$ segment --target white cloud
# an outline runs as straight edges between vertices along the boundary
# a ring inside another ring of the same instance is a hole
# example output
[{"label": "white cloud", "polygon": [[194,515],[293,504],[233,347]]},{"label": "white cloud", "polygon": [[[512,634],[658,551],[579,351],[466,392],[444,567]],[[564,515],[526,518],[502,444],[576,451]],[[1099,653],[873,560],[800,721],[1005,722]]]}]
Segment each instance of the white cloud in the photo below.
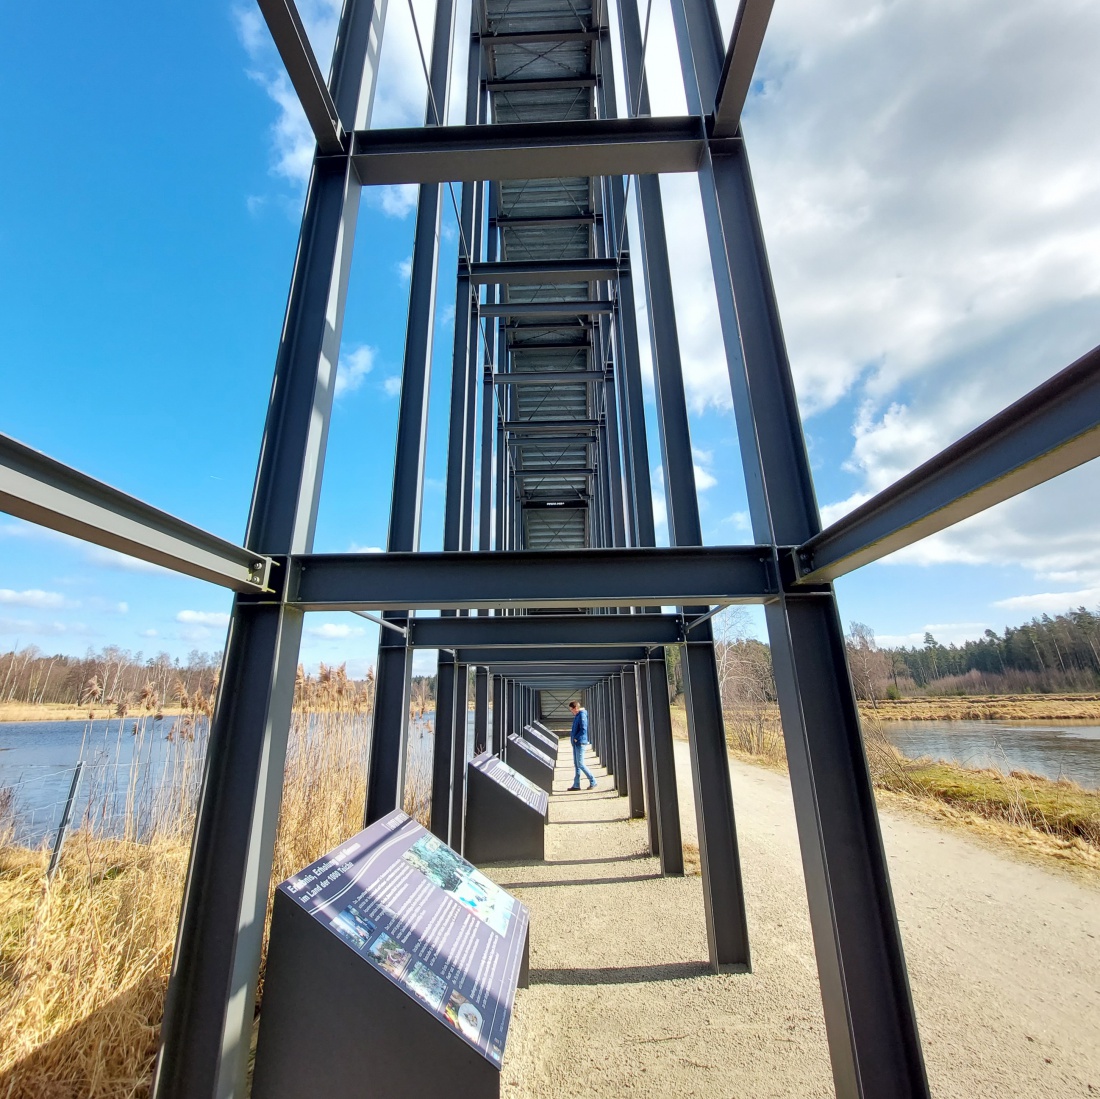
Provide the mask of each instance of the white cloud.
[{"label": "white cloud", "polygon": [[228,613],[220,612],[207,612],[191,610],[181,610],[175,615],[175,620],[183,624],[216,627],[228,627],[230,617]]},{"label": "white cloud", "polygon": [[1080,606],[1091,606],[1100,604],[1100,585],[1073,591],[1050,592],[1016,596],[996,601],[995,606],[1015,611],[1021,611],[1031,614],[1058,614]]},{"label": "white cloud", "polygon": [[22,591],[0,588],[0,604],[5,605],[39,609],[48,608],[57,608],[65,605],[65,599],[61,594],[37,589],[31,589]]},{"label": "white cloud", "polygon": [[[1090,139],[1100,109],[1100,86],[1092,75],[1100,45],[1100,7],[1080,0],[1057,6],[999,4],[995,1],[842,0],[826,9],[807,0],[793,0],[775,7],[744,124],[778,300],[802,408],[811,416],[847,398],[853,406],[851,450],[842,468],[853,477],[845,500],[824,500],[823,521],[834,521],[1100,342],[1100,151]],[[1031,592],[1088,591],[1100,583],[1100,570],[1091,563],[1100,534],[1100,515],[1080,501],[1100,498],[1100,464],[1095,463],[893,556],[891,563],[1019,565],[1038,578]],[[728,403],[728,385],[705,272],[710,260],[688,179],[663,178],[687,384],[693,405]],[[674,93],[654,68],[655,114],[668,110]],[[1025,589],[1012,597],[1040,600]]]},{"label": "white cloud", "polygon": [[698,464],[694,464],[694,473],[697,490],[701,492],[714,487],[718,484],[717,479],[708,471]]},{"label": "white cloud", "polygon": [[364,545],[353,543],[349,546],[349,552],[354,553],[380,553],[384,552],[383,548],[379,546]]},{"label": "white cloud", "polygon": [[401,379],[400,375],[394,375],[384,379],[383,384],[384,391],[388,396],[395,397],[399,395],[401,390]]},{"label": "white cloud", "polygon": [[366,632],[363,628],[342,624],[327,623],[319,626],[309,627],[304,631],[310,636],[323,639],[346,639],[361,636]]},{"label": "white cloud", "polygon": [[360,345],[345,353],[341,354],[339,362],[334,394],[336,398],[359,388],[363,381],[373,368],[377,350],[367,345]]},{"label": "white cloud", "polygon": [[[278,115],[272,126],[273,152],[273,173],[298,186],[305,185],[311,167],[315,140],[260,14],[253,7],[240,7],[233,12],[238,35],[253,67],[247,73],[278,106]],[[327,71],[335,38],[340,6],[339,0],[299,0],[298,10],[321,69]],[[255,213],[254,200],[258,196],[248,198],[249,211]]]},{"label": "white cloud", "polygon": [[139,636],[141,636],[150,639],[156,638],[160,635],[156,629],[151,628],[139,631]]},{"label": "white cloud", "polygon": [[395,269],[402,281],[408,281],[411,279],[412,267],[412,259],[411,255],[405,259],[400,261],[395,265]]},{"label": "white cloud", "polygon": [[959,645],[968,640],[979,639],[989,627],[987,623],[962,622],[964,623],[936,623],[928,624],[913,633],[897,635],[876,635],[875,641],[880,648],[923,647],[925,634],[929,633],[940,643],[946,645],[954,644]]},{"label": "white cloud", "polygon": [[367,204],[382,211],[387,216],[402,219],[408,216],[416,207],[418,196],[418,187],[414,184],[374,186],[365,190]]}]

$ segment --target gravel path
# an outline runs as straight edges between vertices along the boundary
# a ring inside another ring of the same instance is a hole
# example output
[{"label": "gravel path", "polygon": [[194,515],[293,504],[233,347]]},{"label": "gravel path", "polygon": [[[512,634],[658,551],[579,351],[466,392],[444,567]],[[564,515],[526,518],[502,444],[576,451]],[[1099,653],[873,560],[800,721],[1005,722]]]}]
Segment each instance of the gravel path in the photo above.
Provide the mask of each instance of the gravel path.
[{"label": "gravel path", "polygon": [[[813,1097],[833,1094],[789,785],[782,775],[731,761],[753,952],[753,974],[716,976],[708,973],[700,878],[661,879],[656,860],[645,855],[646,824],[625,819],[625,804],[604,781],[595,792],[564,793],[572,775],[559,767],[544,864],[493,866],[489,874],[515,892],[532,909],[532,986],[519,994],[503,1072],[502,1095],[510,1099],[605,1099],[626,1095],[702,1097]],[[1018,861],[909,815],[883,814],[882,821],[933,1094],[939,1098],[1100,1096],[1100,891],[1060,874]],[[695,839],[695,827],[686,744],[675,745],[685,839]]]}]

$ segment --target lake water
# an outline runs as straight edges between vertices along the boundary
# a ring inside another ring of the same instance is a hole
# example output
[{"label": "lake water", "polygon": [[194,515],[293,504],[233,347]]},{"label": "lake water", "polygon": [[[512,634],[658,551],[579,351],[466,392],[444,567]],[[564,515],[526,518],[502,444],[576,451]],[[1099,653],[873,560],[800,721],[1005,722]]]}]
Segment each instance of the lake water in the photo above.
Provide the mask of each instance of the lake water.
[{"label": "lake water", "polygon": [[883,730],[893,745],[910,758],[930,757],[977,768],[995,768],[1001,771],[1024,770],[1056,780],[1065,777],[1091,789],[1100,789],[1100,726],[1050,722],[1014,723],[987,721],[899,721],[882,723]]},{"label": "lake water", "polygon": [[[117,720],[0,723],[0,791],[9,790],[13,799],[17,841],[32,846],[54,837],[61,818],[78,761],[86,762],[71,821],[74,828],[86,821],[102,834],[122,834],[122,821],[136,818],[139,828],[153,818],[168,796],[193,804],[200,784],[207,729],[205,718],[200,718],[193,730],[179,717],[166,717],[159,722],[140,717]],[[410,766],[429,770],[434,712],[410,723],[409,738]],[[474,715],[470,713],[468,726],[472,733]]]},{"label": "lake water", "polygon": [[57,830],[78,761],[86,763],[72,817],[73,827],[87,820],[106,833],[121,833],[121,821],[129,812],[133,820],[147,821],[165,789],[192,800],[197,791],[205,749],[206,721],[202,718],[194,725],[180,717],[166,717],[156,722],[149,716],[109,720],[0,723],[0,787],[12,792],[18,841],[34,845]]}]

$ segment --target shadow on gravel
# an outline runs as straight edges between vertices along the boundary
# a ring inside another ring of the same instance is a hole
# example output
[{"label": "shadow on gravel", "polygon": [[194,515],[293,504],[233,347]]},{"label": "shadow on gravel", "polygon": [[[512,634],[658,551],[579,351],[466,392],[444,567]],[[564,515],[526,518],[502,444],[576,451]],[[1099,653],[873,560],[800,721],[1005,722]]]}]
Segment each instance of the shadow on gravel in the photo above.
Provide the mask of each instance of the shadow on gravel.
[{"label": "shadow on gravel", "polygon": [[659,873],[649,874],[594,878],[579,878],[558,880],[536,881],[498,882],[499,887],[506,889],[522,889],[587,885],[607,885],[659,879],[663,876]]},{"label": "shadow on gravel", "polygon": [[713,976],[713,971],[707,962],[679,962],[660,965],[574,969],[530,969],[530,985],[599,985],[632,984],[679,980]]}]

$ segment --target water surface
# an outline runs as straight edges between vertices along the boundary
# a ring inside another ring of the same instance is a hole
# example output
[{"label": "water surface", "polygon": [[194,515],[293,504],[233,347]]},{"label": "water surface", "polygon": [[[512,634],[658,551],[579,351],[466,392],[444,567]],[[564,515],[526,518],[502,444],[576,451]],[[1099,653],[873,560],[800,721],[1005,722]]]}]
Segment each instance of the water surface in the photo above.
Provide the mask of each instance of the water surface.
[{"label": "water surface", "polygon": [[882,723],[882,728],[892,744],[910,758],[929,757],[976,768],[995,768],[1006,773],[1016,770],[1024,770],[1056,780],[1065,777],[1091,789],[1100,789],[1100,726],[1050,722],[1015,723],[994,721],[898,721]]}]

